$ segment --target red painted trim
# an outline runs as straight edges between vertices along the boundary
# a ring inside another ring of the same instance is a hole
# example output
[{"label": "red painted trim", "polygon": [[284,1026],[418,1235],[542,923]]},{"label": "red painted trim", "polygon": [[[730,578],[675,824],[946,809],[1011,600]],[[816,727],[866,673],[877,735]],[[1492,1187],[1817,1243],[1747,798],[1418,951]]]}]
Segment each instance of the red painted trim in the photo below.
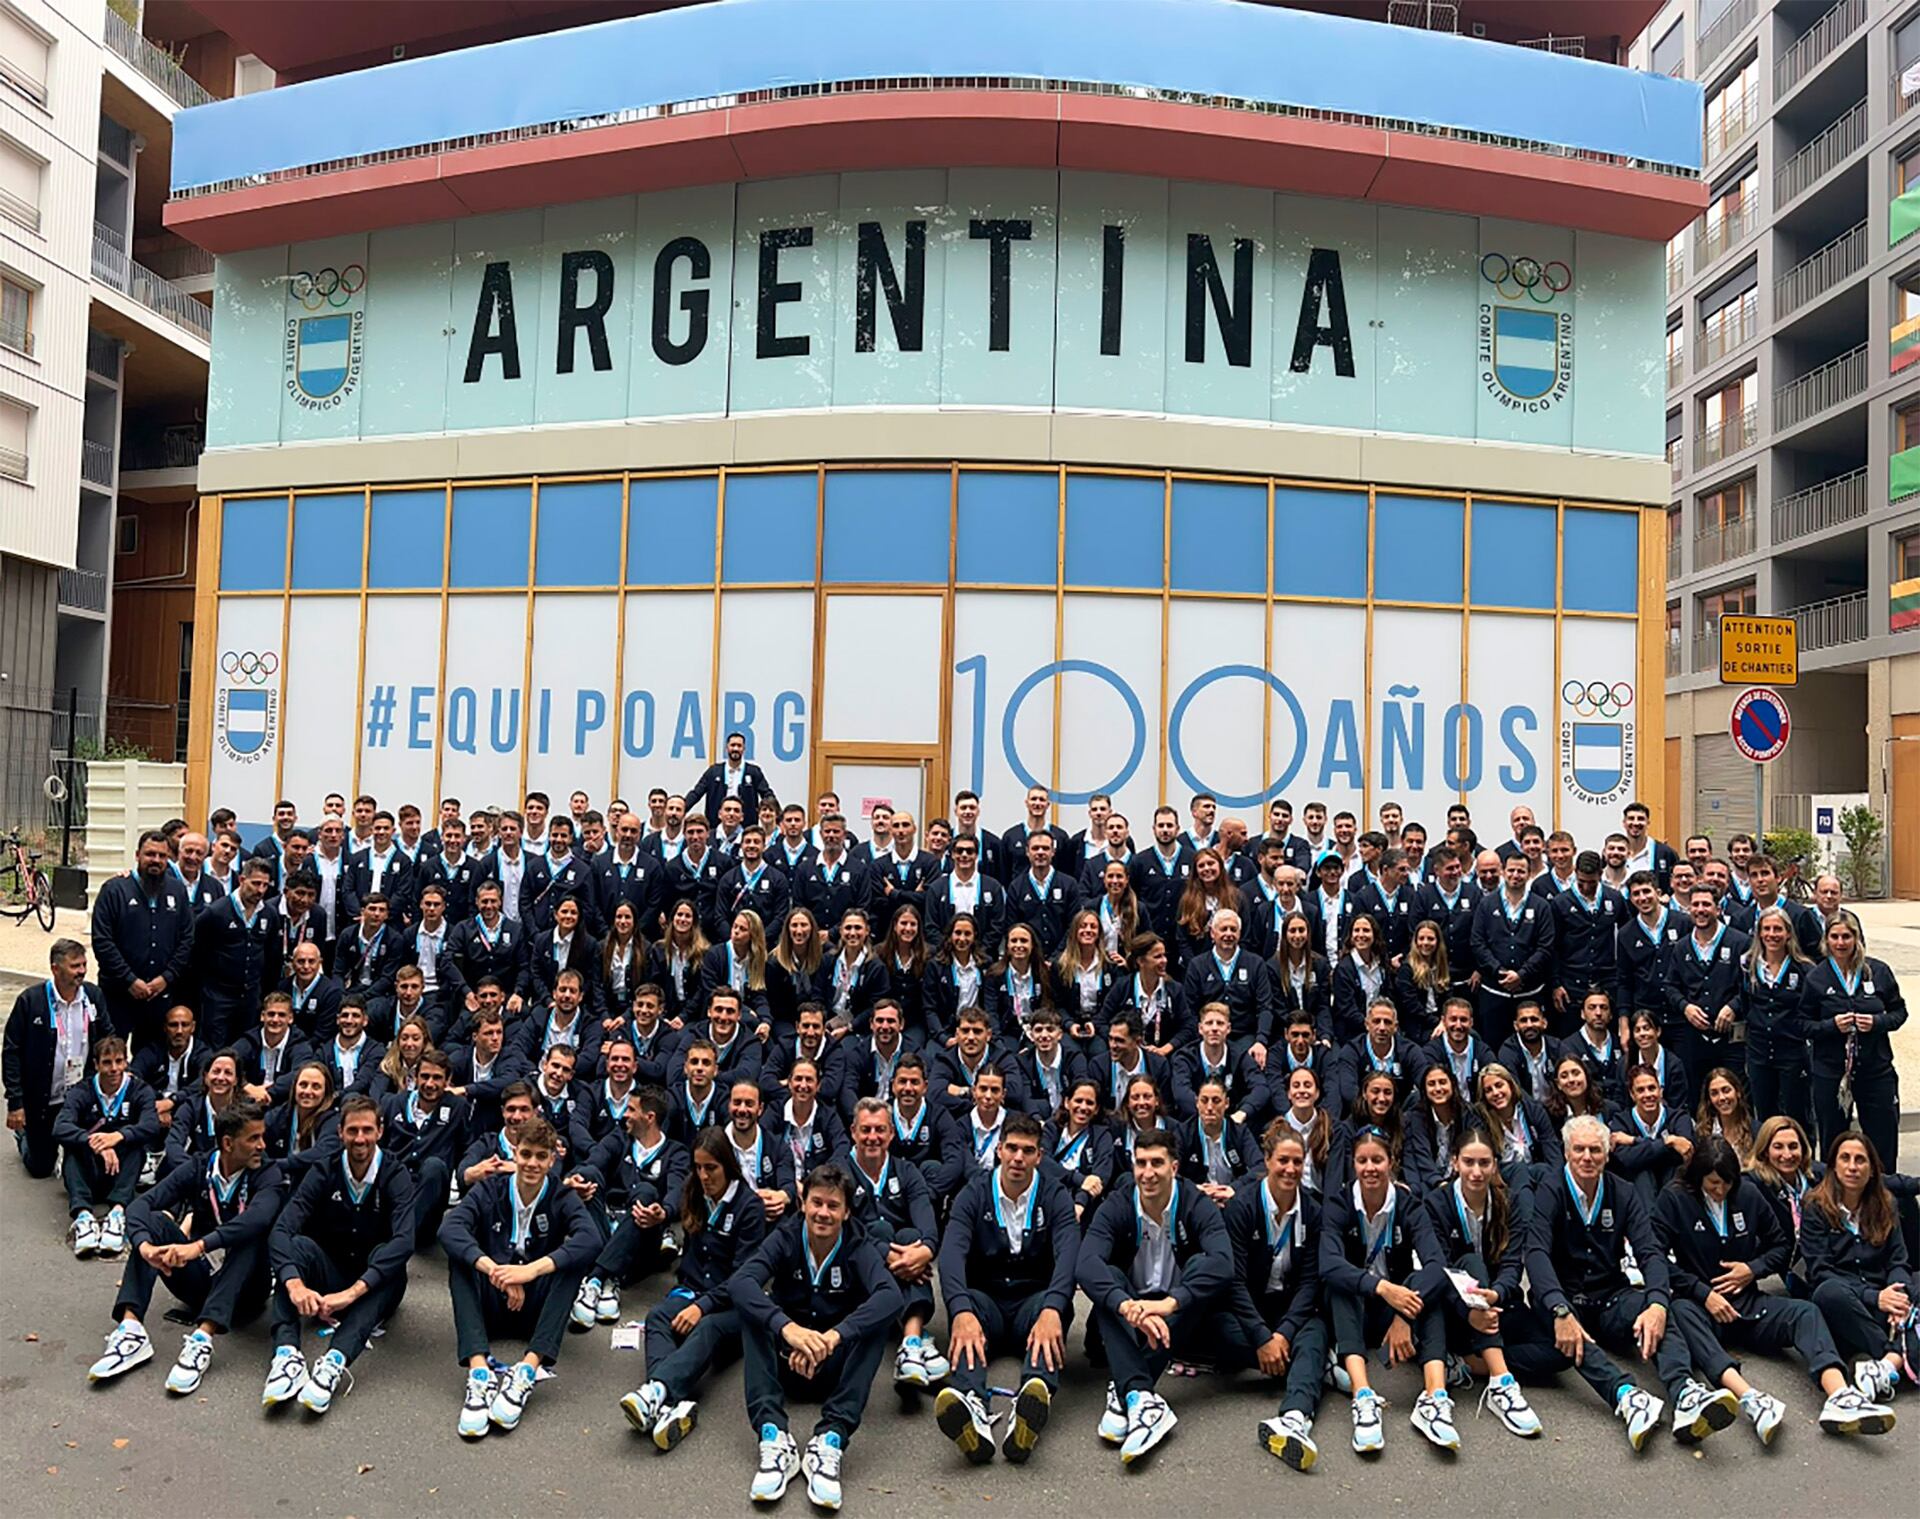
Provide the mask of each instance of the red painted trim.
[{"label": "red painted trim", "polygon": [[1301,118],[1114,97],[955,89],[835,96],[708,111],[432,155],[169,202],[166,225],[215,253],[471,215],[688,186],[839,171],[913,167],[1020,167],[1104,170],[1382,202],[1471,214],[1520,215],[1529,220],[1664,242],[1706,205],[1704,183],[1614,165]]}]

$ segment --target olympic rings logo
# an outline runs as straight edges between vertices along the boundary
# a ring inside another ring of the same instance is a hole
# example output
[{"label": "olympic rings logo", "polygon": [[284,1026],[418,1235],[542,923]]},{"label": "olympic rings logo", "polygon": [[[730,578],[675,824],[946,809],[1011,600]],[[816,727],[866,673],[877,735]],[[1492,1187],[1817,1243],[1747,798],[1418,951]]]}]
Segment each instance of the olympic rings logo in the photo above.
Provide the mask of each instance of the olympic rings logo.
[{"label": "olympic rings logo", "polygon": [[328,267],[316,272],[302,270],[291,278],[292,293],[305,309],[316,312],[326,306],[341,308],[366,285],[367,276],[364,267],[358,263],[352,263],[343,271]]},{"label": "olympic rings logo", "polygon": [[1491,283],[1503,298],[1516,301],[1526,298],[1543,305],[1552,303],[1557,296],[1570,288],[1572,281],[1571,266],[1559,259],[1543,264],[1529,256],[1509,257],[1496,251],[1482,255],[1479,266],[1481,277]]},{"label": "olympic rings logo", "polygon": [[1573,709],[1576,715],[1585,718],[1613,718],[1632,705],[1634,695],[1632,685],[1622,680],[1610,685],[1601,681],[1567,680],[1563,686],[1561,694],[1562,702]]},{"label": "olympic rings logo", "polygon": [[221,671],[232,680],[258,686],[263,685],[276,674],[280,663],[277,653],[270,651],[257,653],[252,651],[237,652],[229,650],[220,657]]}]

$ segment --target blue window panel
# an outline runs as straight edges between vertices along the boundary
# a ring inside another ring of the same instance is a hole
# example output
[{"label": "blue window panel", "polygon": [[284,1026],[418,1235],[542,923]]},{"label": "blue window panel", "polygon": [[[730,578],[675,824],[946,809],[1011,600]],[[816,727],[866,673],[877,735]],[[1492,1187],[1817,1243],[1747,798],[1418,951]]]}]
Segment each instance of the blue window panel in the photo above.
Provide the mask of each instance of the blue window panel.
[{"label": "blue window panel", "polygon": [[363,493],[347,494],[301,495],[294,498],[294,534],[292,564],[293,589],[302,590],[360,589],[366,504]]},{"label": "blue window panel", "polygon": [[737,585],[790,582],[811,583],[816,575],[817,476],[813,471],[794,473],[730,475],[726,484],[725,529],[722,562],[724,583]]},{"label": "blue window panel", "polygon": [[717,474],[664,479],[634,479],[629,486],[627,584],[647,586],[711,584],[713,580],[718,493]]},{"label": "blue window panel", "polygon": [[1551,609],[1555,601],[1555,562],[1556,510],[1550,507],[1476,500],[1473,510],[1472,541],[1472,601],[1479,605]]},{"label": "blue window panel", "polygon": [[285,590],[286,562],[287,503],[284,497],[266,499],[226,501],[222,506],[220,588],[227,591]]},{"label": "blue window panel", "polygon": [[446,493],[442,489],[377,492],[372,495],[368,574],[369,587],[385,589],[437,588],[441,585],[446,515]]},{"label": "blue window panel", "polygon": [[1563,595],[1565,610],[1630,613],[1637,610],[1639,513],[1570,508],[1564,514],[1563,567]]},{"label": "blue window panel", "polygon": [[823,579],[830,583],[947,583],[951,476],[943,471],[829,471],[826,480]]},{"label": "blue window panel", "polygon": [[1065,582],[1071,587],[1160,589],[1164,570],[1165,486],[1158,478],[1069,475],[1067,484]]},{"label": "blue window panel", "polygon": [[455,488],[453,503],[452,543],[449,582],[452,587],[524,587],[527,582],[527,563],[531,518],[531,486],[525,485]]},{"label": "blue window panel", "polygon": [[1375,500],[1374,553],[1374,593],[1375,599],[1457,603],[1462,598],[1465,513],[1463,500],[1407,496],[1377,493]]},{"label": "blue window panel", "polygon": [[617,584],[621,525],[621,481],[615,480],[543,485],[540,494],[535,584],[546,586],[604,586]]},{"label": "blue window panel", "polygon": [[1264,562],[1267,548],[1267,491],[1263,485],[1177,481],[1173,484],[1170,588],[1185,591],[1265,593],[1266,586]]},{"label": "blue window panel", "polygon": [[1273,585],[1275,594],[1361,599],[1366,596],[1367,498],[1364,492],[1276,487],[1274,497],[1274,548]]},{"label": "blue window panel", "polygon": [[1053,586],[1058,576],[1058,476],[1054,473],[961,472],[957,510],[956,579],[960,583]]}]

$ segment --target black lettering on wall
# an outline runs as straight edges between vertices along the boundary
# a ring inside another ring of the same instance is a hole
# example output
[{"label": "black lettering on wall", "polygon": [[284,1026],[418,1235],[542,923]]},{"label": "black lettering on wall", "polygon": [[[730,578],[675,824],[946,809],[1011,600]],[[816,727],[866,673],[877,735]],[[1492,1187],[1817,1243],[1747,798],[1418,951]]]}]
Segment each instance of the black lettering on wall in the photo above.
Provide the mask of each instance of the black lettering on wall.
[{"label": "black lettering on wall", "polygon": [[1233,250],[1233,292],[1229,299],[1216,259],[1211,236],[1201,233],[1187,234],[1187,293],[1185,317],[1185,359],[1190,363],[1206,362],[1206,307],[1211,303],[1229,365],[1250,368],[1253,312],[1252,287],[1255,244],[1251,238],[1235,238]]},{"label": "black lettering on wall", "polygon": [[[1315,346],[1331,347],[1336,375],[1347,378],[1355,377],[1351,334],[1338,250],[1312,248],[1289,369],[1296,373],[1310,372]],[[1324,299],[1327,323],[1321,326],[1318,319]]]},{"label": "black lettering on wall", "polygon": [[511,382],[522,377],[515,316],[510,261],[487,263],[483,274],[463,382],[469,384],[480,381],[486,357],[493,354],[500,355],[502,378]]},{"label": "black lettering on wall", "polygon": [[989,241],[989,307],[990,351],[1002,352],[1010,350],[1010,266],[1012,241],[1031,241],[1032,224],[1030,219],[975,219],[969,222],[969,239]]},{"label": "black lettering on wall", "polygon": [[676,343],[671,333],[673,265],[684,258],[691,281],[705,281],[711,278],[711,254],[705,243],[689,235],[673,239],[661,248],[654,265],[651,329],[652,350],[663,363],[678,366],[690,363],[701,354],[709,337],[710,291],[690,288],[679,295],[678,305],[688,318],[687,335]]},{"label": "black lettering on wall", "polygon": [[898,349],[903,352],[917,352],[923,349],[926,221],[917,219],[905,223],[905,280],[903,289],[880,223],[866,220],[858,224],[856,251],[856,310],[855,351],[865,353],[875,351],[877,317],[876,284],[885,297]]},{"label": "black lettering on wall", "polygon": [[[611,258],[601,250],[566,251],[562,256],[556,358],[556,373],[569,374],[574,371],[576,337],[583,328],[587,335],[593,371],[603,373],[613,368],[605,321],[613,300],[615,272]],[[585,306],[578,304],[581,271],[591,271],[596,282],[593,301]]]},{"label": "black lettering on wall", "polygon": [[1125,250],[1125,226],[1107,223],[1103,229],[1103,252],[1101,298],[1100,351],[1103,356],[1118,356],[1121,352],[1123,285]]},{"label": "black lettering on wall", "polygon": [[769,229],[761,233],[758,268],[756,355],[760,359],[803,356],[810,352],[810,339],[807,335],[781,336],[777,329],[779,307],[783,304],[798,302],[803,295],[800,281],[780,281],[779,276],[779,256],[783,249],[812,247],[814,230],[809,226]]}]

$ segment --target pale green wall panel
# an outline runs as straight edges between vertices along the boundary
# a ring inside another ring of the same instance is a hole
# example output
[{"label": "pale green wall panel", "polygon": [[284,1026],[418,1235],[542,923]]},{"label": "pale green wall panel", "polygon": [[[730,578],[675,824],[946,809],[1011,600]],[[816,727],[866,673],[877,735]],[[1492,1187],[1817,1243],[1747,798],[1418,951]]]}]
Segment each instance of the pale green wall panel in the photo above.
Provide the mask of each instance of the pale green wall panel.
[{"label": "pale green wall panel", "polygon": [[[1117,174],[1066,172],[1060,176],[1061,216],[1058,304],[1058,350],[1055,379],[1057,404],[1063,408],[1158,413],[1164,409],[1166,372],[1167,204],[1167,181]],[[1108,254],[1106,228],[1119,228],[1116,253],[1121,275],[1113,288],[1118,302],[1117,353],[1103,352],[1103,322]]]},{"label": "pale green wall panel", "polygon": [[[964,238],[966,225],[947,206],[947,172],[941,169],[842,174],[839,188],[832,400],[835,406],[936,405],[941,397],[942,335],[947,250],[956,233]],[[872,297],[872,348],[859,350],[859,230],[862,223],[876,224],[885,247],[886,262],[875,260]],[[881,272],[889,263],[909,320],[917,307],[920,327],[917,350],[902,351]],[[919,223],[922,242],[917,302],[914,298],[908,246],[908,223]]]},{"label": "pale green wall panel", "polygon": [[1665,253],[1661,245],[1585,231],[1576,234],[1579,301],[1575,325],[1578,381],[1574,407],[1574,446],[1615,452],[1658,453],[1664,446],[1666,363],[1662,345],[1666,307]]},{"label": "pale green wall panel", "polygon": [[456,223],[440,222],[421,226],[376,231],[369,235],[366,335],[366,377],[361,416],[362,436],[410,435],[441,432],[446,426],[450,301],[449,280]]},{"label": "pale green wall panel", "polygon": [[[838,256],[838,176],[827,175],[741,185],[737,191],[736,268],[729,409],[740,412],[826,407],[832,403],[834,369],[835,285]],[[767,234],[809,231],[811,244],[776,248]],[[763,283],[769,292],[794,296],[770,305],[767,334],[761,335],[761,292]],[[760,357],[763,346],[777,344],[783,351]],[[768,277],[762,280],[763,257]]]},{"label": "pale green wall panel", "polygon": [[[719,415],[727,410],[730,327],[734,309],[734,188],[730,183],[636,196],[638,224],[631,340],[628,349],[628,415],[635,417]],[[696,262],[704,259],[706,277],[696,278]],[[656,348],[656,310],[664,317]],[[662,253],[677,243],[672,255],[662,264]]]},{"label": "pale green wall panel", "polygon": [[209,373],[207,439],[209,447],[261,445],[278,442],[282,383],[278,370],[286,329],[285,288],[288,249],[280,246],[221,256],[216,263],[213,324],[214,359]]}]

